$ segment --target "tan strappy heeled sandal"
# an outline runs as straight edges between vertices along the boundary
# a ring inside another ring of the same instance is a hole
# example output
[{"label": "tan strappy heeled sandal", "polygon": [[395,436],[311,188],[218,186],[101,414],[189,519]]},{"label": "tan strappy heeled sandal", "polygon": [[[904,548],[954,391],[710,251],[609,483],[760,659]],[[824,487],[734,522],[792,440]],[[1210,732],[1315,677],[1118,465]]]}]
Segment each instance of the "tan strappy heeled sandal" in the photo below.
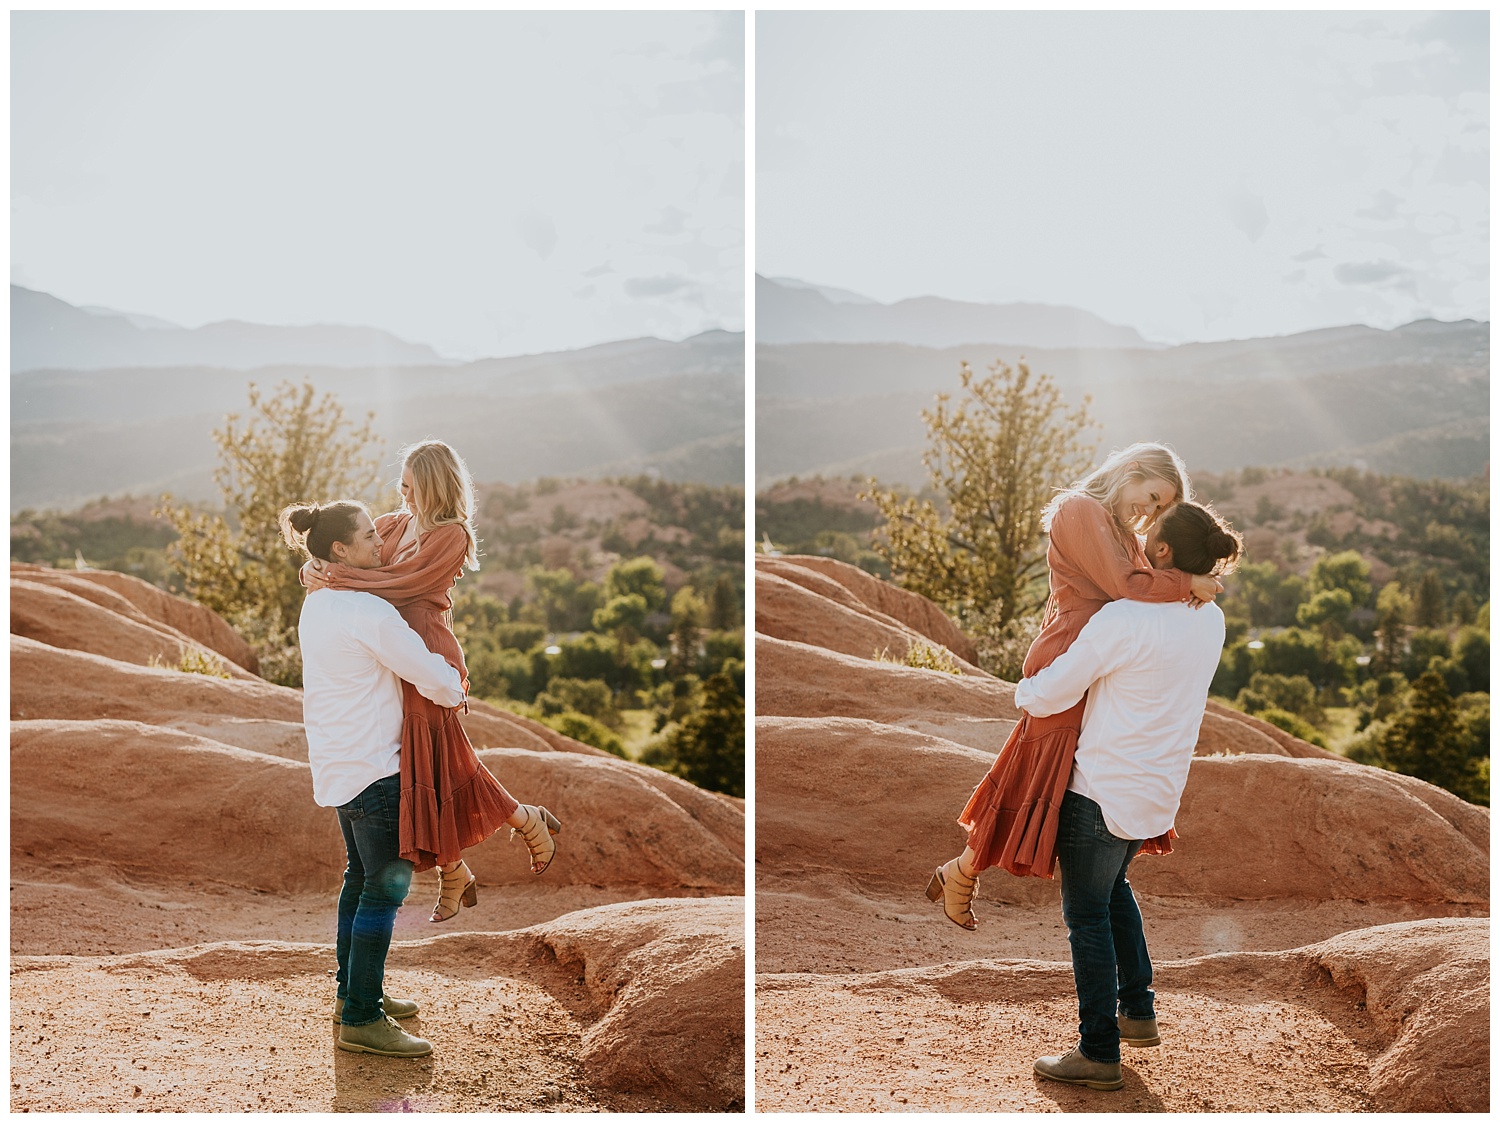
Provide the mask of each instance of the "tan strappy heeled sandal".
[{"label": "tan strappy heeled sandal", "polygon": [[968,877],[962,873],[958,858],[954,858],[944,865],[937,868],[927,887],[926,894],[931,901],[942,902],[944,914],[954,923],[968,931],[977,930],[977,920],[972,910],[972,903],[977,891],[977,877]]},{"label": "tan strappy heeled sandal", "polygon": [[440,867],[440,895],[429,920],[433,922],[444,922],[457,915],[462,907],[474,907],[477,903],[476,879],[464,862],[460,861],[452,871],[443,872]]},{"label": "tan strappy heeled sandal", "polygon": [[512,841],[518,836],[527,844],[532,861],[531,872],[539,875],[547,869],[556,853],[556,845],[551,838],[559,833],[561,828],[560,822],[544,807],[529,805],[521,805],[527,816],[526,824],[510,831]]}]

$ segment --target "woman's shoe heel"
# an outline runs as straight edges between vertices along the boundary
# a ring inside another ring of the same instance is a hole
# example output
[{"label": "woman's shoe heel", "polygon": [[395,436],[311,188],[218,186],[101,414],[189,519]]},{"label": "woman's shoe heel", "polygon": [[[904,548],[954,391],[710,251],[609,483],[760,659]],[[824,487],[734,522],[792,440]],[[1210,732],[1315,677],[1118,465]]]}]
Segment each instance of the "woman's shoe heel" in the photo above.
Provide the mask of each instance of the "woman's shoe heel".
[{"label": "woman's shoe heel", "polygon": [[930,901],[937,902],[941,900],[944,892],[942,880],[939,874],[936,871],[928,883],[926,890],[926,896]]},{"label": "woman's shoe heel", "polygon": [[452,871],[446,873],[439,869],[440,879],[440,895],[429,918],[430,922],[440,923],[451,919],[459,913],[462,907],[473,907],[477,905],[477,880],[464,862],[460,861]]},{"label": "woman's shoe heel", "polygon": [[522,827],[512,828],[511,839],[519,836],[528,848],[532,864],[532,872],[537,875],[545,872],[556,854],[556,845],[551,839],[561,831],[561,823],[544,807],[523,804],[528,819]]}]

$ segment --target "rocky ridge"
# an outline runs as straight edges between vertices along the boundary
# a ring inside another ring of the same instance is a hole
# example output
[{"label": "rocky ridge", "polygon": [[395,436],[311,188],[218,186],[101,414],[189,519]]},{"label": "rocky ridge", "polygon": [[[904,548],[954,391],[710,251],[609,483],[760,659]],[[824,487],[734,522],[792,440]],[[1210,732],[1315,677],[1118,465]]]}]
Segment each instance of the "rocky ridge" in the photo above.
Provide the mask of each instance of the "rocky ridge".
[{"label": "rocky ridge", "polygon": [[[479,880],[480,904],[440,927],[427,921],[436,887],[422,874],[398,916],[388,978],[423,1005],[413,1028],[438,1048],[423,1063],[338,1052],[331,1018],[334,905],[344,854],[334,815],[312,804],[299,692],[259,680],[248,650],[216,615],[122,574],[12,566],[11,733],[12,1107],[17,1110],[731,1110],[744,1101],[743,804],[589,747],[503,709],[478,703],[463,720],[485,763],[522,799],[551,806],[565,822],[557,859],[541,879],[529,874],[523,847],[499,834],[465,855]],[[187,652],[222,665],[224,677],[175,669]]]},{"label": "rocky ridge", "polygon": [[[963,846],[955,816],[1003,743],[1017,715],[1012,686],[967,665],[959,675],[904,666],[902,642],[942,645],[942,628],[901,598],[865,596],[874,578],[841,563],[793,556],[762,560],[757,567],[756,699],[757,1107],[763,1110],[1484,1110],[1488,1104],[1488,946],[1489,812],[1415,779],[1354,764],[1211,702],[1195,750],[1172,856],[1139,858],[1131,870],[1156,965],[1162,1048],[1127,1051],[1125,1091],[1116,1096],[1042,1082],[1030,1070],[1035,1056],[1067,1050],[1075,1039],[1076,1004],[1055,882],[989,871],[982,877],[975,934],[952,926],[921,893],[931,870]],[[894,662],[876,660],[867,642],[876,624]]]}]

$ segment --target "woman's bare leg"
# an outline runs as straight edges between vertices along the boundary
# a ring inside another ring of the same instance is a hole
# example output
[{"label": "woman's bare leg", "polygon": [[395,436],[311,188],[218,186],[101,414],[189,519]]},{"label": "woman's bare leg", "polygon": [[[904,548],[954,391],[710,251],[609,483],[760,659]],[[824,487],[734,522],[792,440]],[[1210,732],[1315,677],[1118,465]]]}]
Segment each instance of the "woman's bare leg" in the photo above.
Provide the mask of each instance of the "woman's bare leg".
[{"label": "woman's bare leg", "polygon": [[972,878],[976,875],[975,864],[978,854],[971,848],[967,847],[958,858],[959,871],[966,877]]}]

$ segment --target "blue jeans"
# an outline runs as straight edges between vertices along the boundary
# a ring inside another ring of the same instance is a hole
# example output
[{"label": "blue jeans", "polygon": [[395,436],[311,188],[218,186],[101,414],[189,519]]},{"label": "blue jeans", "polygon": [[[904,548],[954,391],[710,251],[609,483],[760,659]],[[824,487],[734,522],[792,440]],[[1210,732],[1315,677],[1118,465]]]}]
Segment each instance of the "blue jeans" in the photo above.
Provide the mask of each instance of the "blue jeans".
[{"label": "blue jeans", "polygon": [[397,911],[409,891],[414,863],[399,856],[398,827],[400,776],[395,774],[373,782],[352,800],[336,809],[348,856],[339,902],[336,946],[338,997],[344,1000],[343,1025],[365,1025],[384,1018],[382,1000],[385,965]]},{"label": "blue jeans", "polygon": [[1058,850],[1063,915],[1068,929],[1079,1008],[1080,1050],[1088,1059],[1109,1064],[1121,1059],[1117,1013],[1140,1020],[1155,1017],[1151,966],[1139,910],[1125,872],[1142,845],[1142,840],[1122,840],[1109,832],[1097,803],[1072,791],[1066,791],[1060,811]]}]

